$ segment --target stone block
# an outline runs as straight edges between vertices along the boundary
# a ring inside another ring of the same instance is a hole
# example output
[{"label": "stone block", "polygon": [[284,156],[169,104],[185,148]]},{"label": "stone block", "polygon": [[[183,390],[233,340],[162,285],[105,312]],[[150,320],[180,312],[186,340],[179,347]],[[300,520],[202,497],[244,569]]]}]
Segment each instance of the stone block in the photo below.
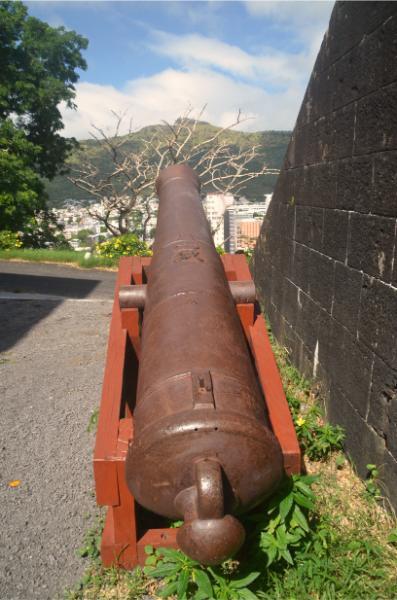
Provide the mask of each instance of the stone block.
[{"label": "stone block", "polygon": [[296,365],[299,356],[300,350],[302,343],[294,328],[290,326],[286,319],[282,318],[281,321],[279,343],[286,348],[288,353],[289,359],[292,363]]},{"label": "stone block", "polygon": [[364,276],[363,285],[361,295],[358,328],[359,339],[373,349],[379,357],[383,359],[388,365],[395,369],[397,368],[397,289],[385,284],[377,279],[366,276]]},{"label": "stone block", "polygon": [[[397,14],[395,13],[385,20],[381,26],[376,29],[365,38],[363,47],[360,47],[360,64],[357,69],[362,84],[363,94],[367,94],[379,88],[389,84],[397,80]],[[371,66],[370,70],[368,67],[369,63]]]},{"label": "stone block", "polygon": [[295,330],[311,354],[313,355],[314,353],[318,337],[318,332],[320,311],[320,307],[306,294],[302,292],[299,292],[298,298]]},{"label": "stone block", "polygon": [[373,183],[371,191],[371,212],[381,215],[397,217],[397,152],[392,151],[378,154],[374,156]]},{"label": "stone block", "polygon": [[314,376],[321,378],[325,386],[325,390],[330,388],[330,378],[328,374],[330,362],[330,354],[334,350],[330,343],[330,334],[332,327],[332,318],[326,310],[320,309],[318,317],[318,323],[317,340],[314,352]]},{"label": "stone block", "polygon": [[354,131],[356,110],[354,103],[333,112],[330,121],[332,128],[332,145],[328,151],[328,156],[330,160],[340,159],[352,156],[353,150]]},{"label": "stone block", "polygon": [[298,362],[296,366],[300,372],[305,378],[309,379],[313,379],[313,354],[307,346],[302,342],[299,352]]},{"label": "stone block", "polygon": [[335,128],[334,116],[330,113],[319,118],[315,123],[315,132],[316,138],[314,146],[314,162],[327,162],[332,156],[333,150],[337,143],[335,136],[336,131]]},{"label": "stone block", "polygon": [[310,120],[315,121],[321,117],[329,115],[332,111],[332,104],[334,92],[335,66],[332,65],[324,71],[316,71],[316,77],[311,79],[311,82],[308,89],[310,90]]},{"label": "stone block", "polygon": [[383,454],[382,460],[379,464],[380,480],[379,484],[383,495],[388,498],[392,507],[397,511],[397,463],[396,456],[391,454],[387,449]]},{"label": "stone block", "polygon": [[291,241],[294,237],[295,221],[295,206],[289,203],[284,202],[280,202],[277,223],[272,226],[276,226],[281,236],[287,240]]},{"label": "stone block", "polygon": [[369,404],[368,422],[385,440],[386,446],[391,453],[397,457],[397,372],[376,356],[374,364]]},{"label": "stone block", "polygon": [[358,101],[357,108],[357,116],[355,130],[354,155],[359,155],[396,149],[397,147],[397,82],[394,83],[367,96]]},{"label": "stone block", "polygon": [[316,142],[315,127],[313,123],[310,123],[295,130],[294,135],[295,144],[294,151],[295,151],[294,162],[295,166],[303,166],[312,164],[315,160],[315,146]]},{"label": "stone block", "polygon": [[368,409],[371,375],[374,358],[373,352],[363,344],[357,341],[356,337],[338,323],[333,320],[330,333],[330,353],[328,359],[331,387],[338,386],[361,416],[365,420]]},{"label": "stone block", "polygon": [[358,214],[353,213],[350,217],[349,229],[348,260],[348,265],[362,271],[367,274],[381,279],[387,282],[391,281],[392,273],[392,263],[395,240],[395,219],[372,215]]},{"label": "stone block", "polygon": [[319,250],[322,248],[323,226],[323,220],[324,210],[320,208],[306,207],[297,206],[296,209],[296,217],[295,240],[312,248]]},{"label": "stone block", "polygon": [[283,295],[281,305],[281,312],[283,316],[286,320],[290,326],[295,326],[296,322],[297,313],[298,307],[298,289],[296,285],[288,279],[285,279],[283,291]]},{"label": "stone block", "polygon": [[310,258],[311,250],[297,242],[293,242],[291,260],[291,266],[289,275],[289,279],[305,292],[308,290],[310,273]]},{"label": "stone block", "polygon": [[349,210],[363,212],[370,212],[372,204],[372,184],[373,156],[343,160],[338,163],[337,170],[337,180],[335,208],[342,210]]},{"label": "stone block", "polygon": [[331,313],[331,309],[334,290],[334,261],[328,257],[312,250],[310,257],[309,280],[308,292],[311,297],[323,308],[328,312]]},{"label": "stone block", "polygon": [[322,252],[328,256],[344,262],[346,257],[347,247],[349,213],[345,211],[325,209],[324,216],[323,241]]},{"label": "stone block", "polygon": [[[291,197],[293,193],[295,170],[291,168],[282,171],[279,176],[277,180],[274,192],[274,198],[277,198],[277,205],[281,202],[287,203],[291,203]],[[268,212],[273,203],[272,199]]]},{"label": "stone block", "polygon": [[281,330],[282,318],[281,314],[277,309],[271,302],[266,302],[266,317],[269,324],[270,324],[271,330],[276,339],[280,341]]},{"label": "stone block", "polygon": [[297,204],[308,205],[313,207],[328,208],[334,208],[336,200],[336,191],[337,169],[336,163],[320,163],[307,167],[304,172],[304,179],[300,187],[296,189]]},{"label": "stone block", "polygon": [[335,270],[334,300],[332,310],[332,315],[336,320],[350,331],[354,335],[356,335],[363,277],[362,273],[340,263],[335,263]]},{"label": "stone block", "polygon": [[284,282],[284,276],[281,270],[273,266],[272,269],[272,275],[271,298],[271,302],[279,311],[282,299]]},{"label": "stone block", "polygon": [[352,460],[355,465],[360,476],[364,478],[368,475],[367,464],[374,464],[381,465],[385,455],[385,446],[384,439],[376,434],[374,430],[365,423],[361,416],[352,405],[347,397],[340,388],[336,386],[331,389],[329,401],[327,403],[327,415],[331,422],[339,425],[343,427],[346,435],[344,443],[345,450]]},{"label": "stone block", "polygon": [[396,13],[397,7],[394,2],[381,1],[377,2],[336,2],[331,16],[328,33],[324,50],[323,69],[327,67],[360,43],[364,37],[379,27],[392,15]]}]

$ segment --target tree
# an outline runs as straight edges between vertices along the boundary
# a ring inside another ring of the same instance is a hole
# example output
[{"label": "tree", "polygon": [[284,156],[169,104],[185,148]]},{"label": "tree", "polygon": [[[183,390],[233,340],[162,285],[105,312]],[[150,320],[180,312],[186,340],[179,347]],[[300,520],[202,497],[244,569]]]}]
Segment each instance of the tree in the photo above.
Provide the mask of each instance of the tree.
[{"label": "tree", "polygon": [[93,161],[90,154],[82,147],[68,177],[71,182],[97,200],[97,206],[87,208],[89,214],[103,224],[112,235],[119,235],[130,231],[134,224],[134,217],[141,212],[144,231],[152,215],[144,210],[145,204],[150,207],[150,200],[155,194],[155,181],[161,170],[172,164],[187,163],[197,170],[200,176],[203,193],[211,191],[239,193],[250,180],[269,174],[277,174],[279,170],[269,169],[263,161],[259,168],[254,165],[261,153],[259,146],[237,147],[227,138],[227,133],[242,123],[243,119],[240,110],[234,122],[228,126],[220,129],[210,128],[208,136],[201,137],[197,132],[205,107],[192,119],[192,108],[188,110],[172,124],[163,120],[163,127],[154,129],[153,133],[141,138],[140,143],[136,148],[131,148],[128,135],[120,136],[119,134],[125,115],[114,114],[116,121],[115,133],[110,136],[101,128],[95,126],[92,136],[111,158],[111,170],[103,174],[100,166]]},{"label": "tree", "polygon": [[79,231],[78,230],[77,236],[76,236],[82,246],[87,246],[91,242],[92,236],[95,233],[90,229],[83,229]]},{"label": "tree", "polygon": [[45,217],[46,199],[42,177],[51,178],[62,171],[67,155],[76,143],[74,139],[66,139],[58,133],[63,127],[59,106],[62,101],[70,108],[74,108],[75,85],[79,76],[76,70],[87,68],[80,52],[89,45],[86,39],[72,31],[66,31],[63,27],[55,28],[33,17],[28,16],[26,7],[20,2],[1,0],[0,5],[0,229],[23,230],[27,225],[32,226],[37,218]]}]

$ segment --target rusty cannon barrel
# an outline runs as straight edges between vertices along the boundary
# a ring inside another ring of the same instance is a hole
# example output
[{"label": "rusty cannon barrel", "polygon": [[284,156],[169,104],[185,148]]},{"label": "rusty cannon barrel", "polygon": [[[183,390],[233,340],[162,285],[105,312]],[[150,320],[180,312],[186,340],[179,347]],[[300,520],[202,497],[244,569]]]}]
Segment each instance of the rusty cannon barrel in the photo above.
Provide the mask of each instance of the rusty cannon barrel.
[{"label": "rusty cannon barrel", "polygon": [[134,439],[129,448],[126,465],[127,483],[136,500],[147,509],[171,519],[184,519],[184,525],[178,530],[177,541],[187,555],[205,564],[218,564],[235,553],[243,543],[245,535],[243,526],[233,515],[248,509],[272,493],[279,484],[283,471],[282,454],[277,440],[270,429],[251,358],[222,263],[216,251],[201,201],[199,178],[188,165],[176,165],[163,170],[156,183],[160,203],[154,249],[146,290],[138,293],[137,305],[144,306],[143,326],[136,409],[134,413]]}]

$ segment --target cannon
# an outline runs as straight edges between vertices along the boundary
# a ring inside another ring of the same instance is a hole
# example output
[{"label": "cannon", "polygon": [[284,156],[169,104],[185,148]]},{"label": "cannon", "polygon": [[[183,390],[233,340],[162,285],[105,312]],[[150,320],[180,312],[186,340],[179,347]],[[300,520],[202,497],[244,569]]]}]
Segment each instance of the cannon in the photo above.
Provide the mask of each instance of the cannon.
[{"label": "cannon", "polygon": [[247,342],[236,309],[235,302],[252,301],[252,284],[227,281],[201,202],[199,177],[188,165],[175,165],[162,171],[156,183],[159,200],[158,220],[152,258],[145,286],[127,286],[120,289],[120,307],[144,308],[142,326],[137,395],[134,411],[134,436],[128,447],[125,473],[127,485],[137,502],[147,509],[170,519],[183,519],[184,523],[177,533],[178,546],[190,557],[204,564],[218,564],[238,551],[245,538],[244,528],[236,517],[259,503],[276,489],[283,475],[283,457],[279,443],[271,429]]}]

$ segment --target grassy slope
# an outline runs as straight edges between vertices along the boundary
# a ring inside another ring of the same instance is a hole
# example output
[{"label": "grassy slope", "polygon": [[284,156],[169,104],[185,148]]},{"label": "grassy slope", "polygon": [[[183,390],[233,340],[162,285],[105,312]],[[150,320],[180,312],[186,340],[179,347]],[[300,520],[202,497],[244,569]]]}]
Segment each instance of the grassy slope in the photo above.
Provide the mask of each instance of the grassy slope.
[{"label": "grassy slope", "polygon": [[[224,139],[236,147],[245,147],[256,144],[262,148],[260,159],[264,160],[269,168],[280,168],[290,137],[290,131],[270,131],[249,133],[234,131],[224,133]],[[87,194],[77,188],[67,180],[66,176],[60,176],[46,184],[50,199],[49,203],[50,207],[60,207],[66,198],[87,199]],[[103,174],[110,170],[110,162],[107,154],[96,140],[85,140],[80,143],[84,150]],[[269,193],[273,190],[277,176],[271,175],[249,183],[244,193],[248,198],[255,199],[262,198],[264,193]],[[165,125],[158,125],[143,128],[140,132],[129,134],[127,147],[134,151],[140,148],[140,139],[144,137],[148,138],[164,129]],[[203,141],[216,132],[219,128],[203,122],[198,126],[194,141]],[[78,159],[76,152],[71,155],[69,161],[72,166]],[[253,168],[261,162],[259,158],[252,163]]]},{"label": "grassy slope", "polygon": [[72,266],[76,266],[84,268],[116,268],[118,263],[118,258],[108,258],[96,256],[92,256],[86,259],[84,257],[85,252],[78,252],[71,250],[30,249],[16,249],[14,250],[0,250],[0,260],[13,260],[17,261],[66,263]]}]

